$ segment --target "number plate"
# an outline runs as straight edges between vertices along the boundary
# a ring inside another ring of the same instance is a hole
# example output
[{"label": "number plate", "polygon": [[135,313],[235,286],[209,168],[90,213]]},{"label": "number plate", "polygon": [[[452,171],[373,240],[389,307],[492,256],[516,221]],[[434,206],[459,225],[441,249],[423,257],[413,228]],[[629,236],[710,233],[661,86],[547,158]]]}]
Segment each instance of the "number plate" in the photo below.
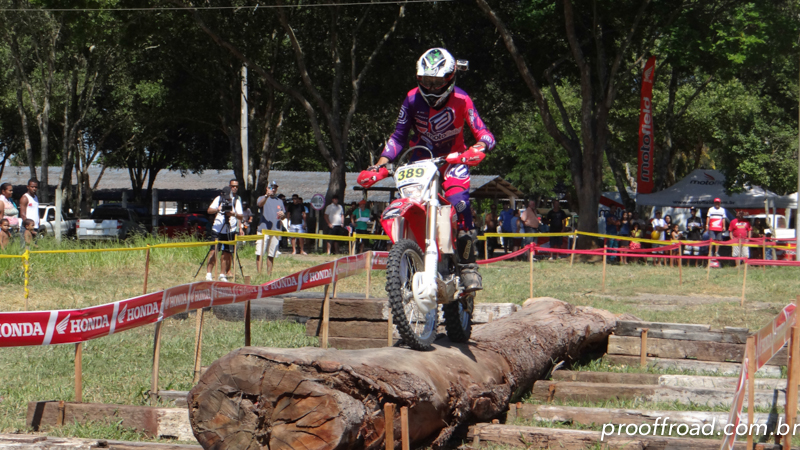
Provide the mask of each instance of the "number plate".
[{"label": "number plate", "polygon": [[404,186],[412,184],[427,184],[428,180],[434,175],[436,168],[433,164],[421,164],[417,165],[408,165],[403,167],[396,172],[395,177],[396,185],[398,188]]}]

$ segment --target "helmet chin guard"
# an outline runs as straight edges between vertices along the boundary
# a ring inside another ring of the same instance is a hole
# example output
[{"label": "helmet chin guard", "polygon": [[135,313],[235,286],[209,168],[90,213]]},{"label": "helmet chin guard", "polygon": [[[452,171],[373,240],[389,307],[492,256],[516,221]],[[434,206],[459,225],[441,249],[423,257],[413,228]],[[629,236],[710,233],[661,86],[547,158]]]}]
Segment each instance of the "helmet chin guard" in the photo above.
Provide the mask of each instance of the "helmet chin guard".
[{"label": "helmet chin guard", "polygon": [[419,91],[428,105],[435,109],[439,109],[445,104],[455,88],[456,70],[456,60],[445,48],[432,48],[423,53],[417,63],[417,70],[416,74]]}]

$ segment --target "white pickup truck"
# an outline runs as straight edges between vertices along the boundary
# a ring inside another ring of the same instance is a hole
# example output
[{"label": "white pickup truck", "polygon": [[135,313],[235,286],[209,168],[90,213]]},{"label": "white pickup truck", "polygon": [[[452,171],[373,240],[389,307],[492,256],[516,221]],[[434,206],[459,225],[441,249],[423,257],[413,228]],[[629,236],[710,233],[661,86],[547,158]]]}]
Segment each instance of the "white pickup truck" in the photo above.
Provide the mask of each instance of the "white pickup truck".
[{"label": "white pickup truck", "polygon": [[[40,228],[47,236],[55,236],[56,214],[56,206],[49,204],[44,204],[40,203],[39,206]],[[76,220],[71,212],[62,211],[61,220],[61,236],[74,237],[75,233]]]},{"label": "white pickup truck", "polygon": [[788,228],[786,217],[783,215],[775,214],[771,214],[768,216],[765,214],[758,214],[754,215],[748,215],[744,217],[753,225],[755,221],[760,219],[762,221],[766,218],[768,226],[776,233],[772,238],[783,239],[794,239],[796,235],[794,228]]},{"label": "white pickup truck", "polygon": [[145,234],[147,231],[145,226],[140,223],[139,218],[135,211],[128,208],[124,208],[118,205],[101,205],[92,212],[89,219],[80,219],[76,225],[77,237],[80,240],[102,240],[125,239],[135,234]]}]

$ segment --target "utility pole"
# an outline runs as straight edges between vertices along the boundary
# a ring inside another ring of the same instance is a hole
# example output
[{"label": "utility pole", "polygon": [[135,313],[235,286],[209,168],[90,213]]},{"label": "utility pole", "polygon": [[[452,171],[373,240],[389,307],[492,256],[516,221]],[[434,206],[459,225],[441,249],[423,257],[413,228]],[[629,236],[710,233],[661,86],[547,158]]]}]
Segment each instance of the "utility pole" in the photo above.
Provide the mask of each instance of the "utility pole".
[{"label": "utility pole", "polygon": [[248,143],[248,115],[247,88],[247,67],[243,64],[241,71],[241,110],[240,123],[241,125],[240,138],[242,153],[242,158],[243,182],[244,186],[243,191],[250,189],[249,176],[249,166]]}]

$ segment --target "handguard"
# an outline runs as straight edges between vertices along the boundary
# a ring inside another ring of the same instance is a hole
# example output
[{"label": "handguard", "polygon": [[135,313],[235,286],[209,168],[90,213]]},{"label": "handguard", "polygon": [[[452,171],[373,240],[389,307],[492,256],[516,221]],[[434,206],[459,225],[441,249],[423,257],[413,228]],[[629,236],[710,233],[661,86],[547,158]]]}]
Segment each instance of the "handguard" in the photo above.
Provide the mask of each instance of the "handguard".
[{"label": "handguard", "polygon": [[480,147],[473,146],[463,153],[457,153],[455,152],[450,154],[446,157],[446,161],[451,164],[464,164],[470,166],[476,166],[484,159],[486,155],[483,151],[479,149]]},{"label": "handguard", "polygon": [[374,185],[379,181],[388,177],[389,173],[386,167],[380,167],[377,171],[365,170],[360,173],[357,179],[357,183],[363,187],[368,188]]}]

